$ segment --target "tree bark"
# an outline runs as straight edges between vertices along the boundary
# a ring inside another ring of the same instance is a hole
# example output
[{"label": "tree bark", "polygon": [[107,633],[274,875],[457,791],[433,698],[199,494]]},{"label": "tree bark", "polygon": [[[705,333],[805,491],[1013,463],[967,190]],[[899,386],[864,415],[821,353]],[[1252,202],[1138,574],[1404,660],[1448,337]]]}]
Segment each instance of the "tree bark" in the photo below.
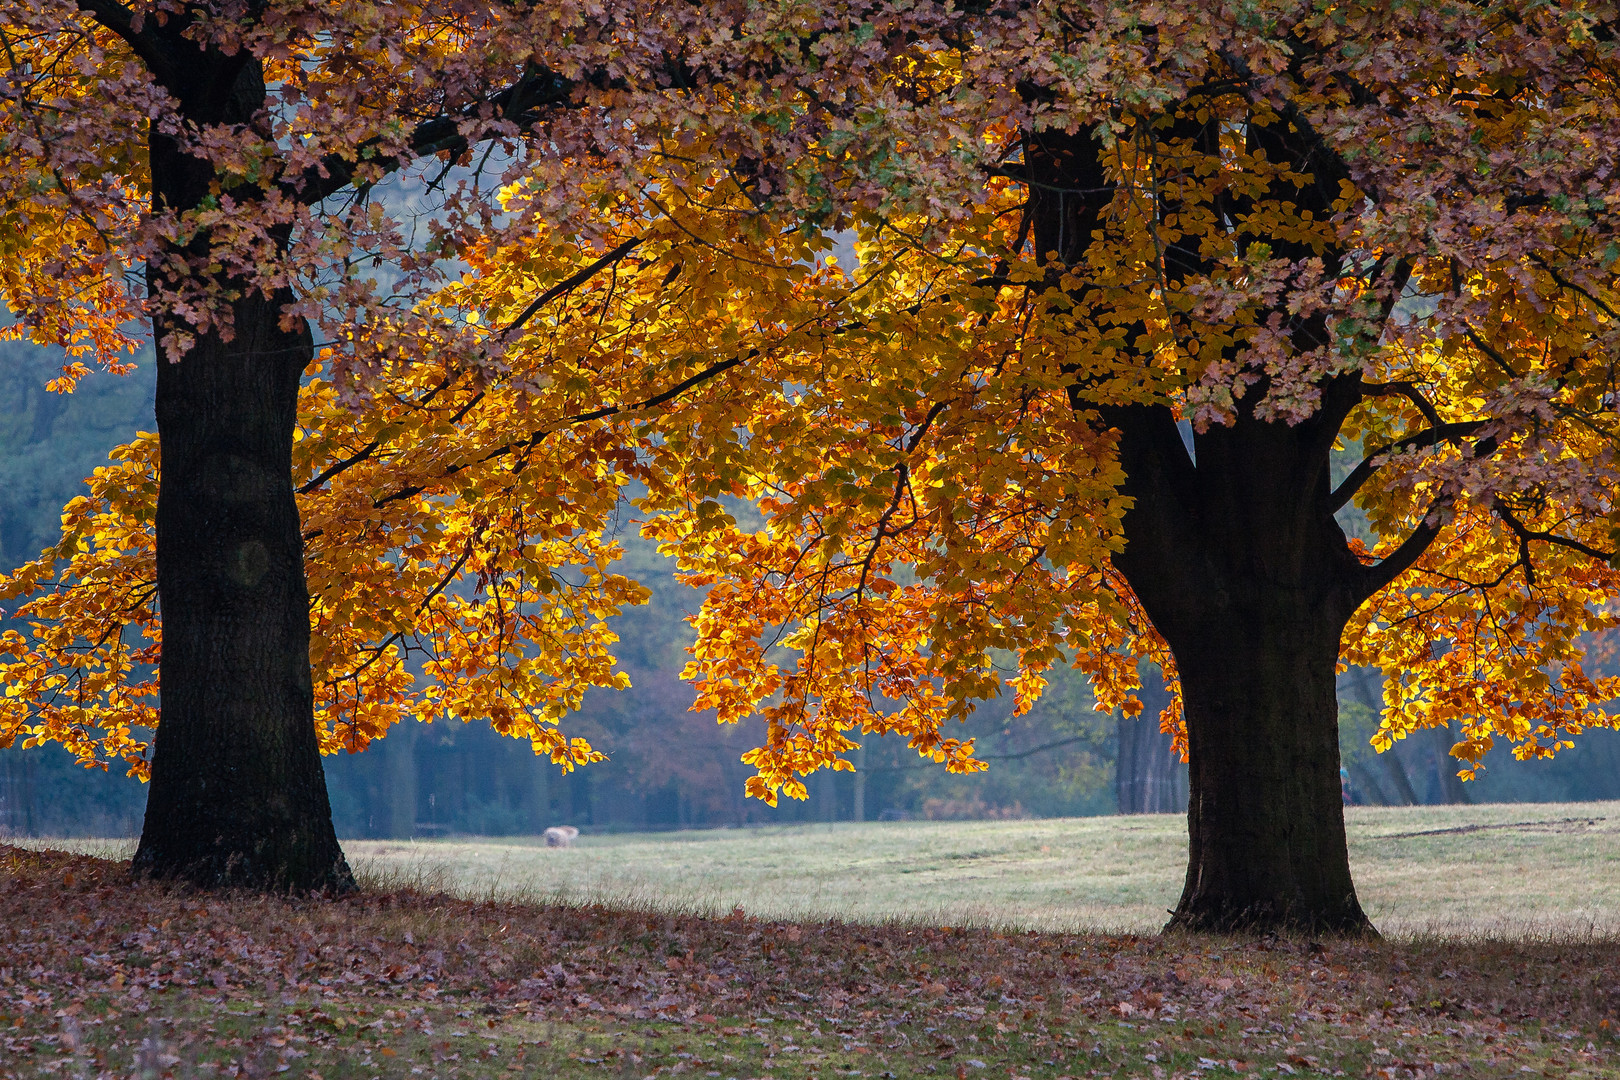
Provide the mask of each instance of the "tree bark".
[{"label": "tree bark", "polygon": [[1189,861],[1185,887],[1170,926],[1218,930],[1283,927],[1310,932],[1361,933],[1371,928],[1358,903],[1349,867],[1341,798],[1335,678],[1339,628],[1320,618],[1289,611],[1280,603],[1280,618],[1235,622],[1228,633],[1183,643],[1176,653],[1184,691],[1190,750]]},{"label": "tree bark", "polygon": [[[242,294],[229,303],[233,334],[205,333],[177,359],[160,354],[155,403],[162,458],[156,525],[157,577],[163,624],[161,720],[155,739],[149,800],[134,869],[150,876],[205,885],[297,890],[352,888],[352,877],[336,838],[315,732],[309,654],[309,608],[300,525],[290,473],[299,381],[314,353],[308,327],[281,325],[288,292],[266,296],[244,283],[220,277],[221,288]],[[262,71],[253,59],[197,50],[172,24],[164,32],[174,53],[184,58],[173,92],[186,119],[201,123],[249,125],[264,106]],[[154,124],[150,145],[154,208],[194,209],[216,181],[210,164],[189,156]],[[160,309],[153,326],[159,342],[179,324],[161,311],[168,284],[163,263],[206,255],[206,236],[163,254],[147,269],[150,291]]]},{"label": "tree bark", "polygon": [[1113,411],[1127,493],[1136,500],[1123,519],[1127,545],[1114,559],[1177,658],[1189,739],[1189,859],[1186,885],[1168,927],[1219,931],[1274,930],[1361,935],[1372,929],[1355,896],[1344,834],[1337,721],[1336,670],[1341,630],[1367,592],[1361,568],[1329,512],[1325,512],[1326,458],[1315,453],[1324,436],[1315,425],[1334,421],[1331,403],[1317,419],[1291,427],[1244,418],[1196,436],[1196,468],[1167,409],[1140,407]]}]

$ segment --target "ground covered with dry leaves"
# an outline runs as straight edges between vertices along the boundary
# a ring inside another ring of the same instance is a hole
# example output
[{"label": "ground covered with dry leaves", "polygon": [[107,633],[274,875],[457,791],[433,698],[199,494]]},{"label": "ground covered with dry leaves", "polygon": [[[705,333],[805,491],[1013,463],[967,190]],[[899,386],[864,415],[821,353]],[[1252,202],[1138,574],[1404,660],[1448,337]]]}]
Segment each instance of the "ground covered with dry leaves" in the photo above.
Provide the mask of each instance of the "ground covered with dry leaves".
[{"label": "ground covered with dry leaves", "polygon": [[969,1078],[1310,1076],[1620,1076],[1614,1023],[1620,1003],[1620,947],[1611,942],[1358,942],[1018,933],[926,926],[765,922],[745,913],[714,919],[621,910],[478,903],[406,891],[301,901],[191,892],[131,882],[126,865],[89,857],[0,847],[0,1075],[23,1077],[655,1077],[946,1077]]}]

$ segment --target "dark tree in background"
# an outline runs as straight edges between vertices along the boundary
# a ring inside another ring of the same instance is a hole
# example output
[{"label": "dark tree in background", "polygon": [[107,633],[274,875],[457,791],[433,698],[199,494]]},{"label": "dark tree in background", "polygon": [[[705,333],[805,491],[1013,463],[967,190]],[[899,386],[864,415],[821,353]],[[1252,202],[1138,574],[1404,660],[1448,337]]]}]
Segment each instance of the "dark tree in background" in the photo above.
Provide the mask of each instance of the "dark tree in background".
[{"label": "dark tree in background", "polygon": [[1116,761],[1115,782],[1118,811],[1122,814],[1160,813],[1184,813],[1187,808],[1187,768],[1173,749],[1171,736],[1160,730],[1158,716],[1170,703],[1170,696],[1158,672],[1146,672],[1143,677],[1144,685],[1139,696],[1144,707],[1142,713],[1133,718],[1120,715],[1116,722]]}]

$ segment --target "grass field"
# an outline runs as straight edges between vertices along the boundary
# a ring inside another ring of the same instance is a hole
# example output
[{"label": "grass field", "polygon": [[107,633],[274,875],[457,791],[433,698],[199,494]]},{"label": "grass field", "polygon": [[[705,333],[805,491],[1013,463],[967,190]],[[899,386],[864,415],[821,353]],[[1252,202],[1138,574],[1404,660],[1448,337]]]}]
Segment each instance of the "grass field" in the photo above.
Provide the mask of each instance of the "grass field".
[{"label": "grass field", "polygon": [[[1620,1074],[1620,941],[1599,934],[1612,858],[1605,808],[1497,808],[1356,815],[1360,870],[1387,927],[1412,907],[1452,937],[1411,934],[1356,941],[1012,930],[1035,920],[1148,920],[1174,882],[1175,825],[1155,819],[979,825],[905,825],[598,839],[571,851],[538,851],[519,845],[433,845],[369,851],[365,887],[349,897],[296,899],[187,890],[134,881],[119,860],[0,844],[0,1077],[366,1080],[557,1078],[564,1080],[832,1080],[851,1076],[888,1080],[1291,1080],[1312,1078],[1523,1080],[1525,1075],[1607,1080]],[[719,918],[678,910],[740,901],[808,912],[935,914],[939,921],[863,922],[729,910]],[[400,884],[441,880],[486,899],[461,898]],[[566,884],[576,903],[532,902]],[[486,898],[500,892],[528,894],[530,903]],[[862,884],[873,893],[867,908],[853,901]]]},{"label": "grass field", "polygon": [[[350,841],[344,844],[358,872],[379,885],[408,885],[470,897],[609,904],[724,915],[737,907],[766,918],[904,919],[951,925],[1140,932],[1157,930],[1180,893],[1186,858],[1185,820],[1179,814],[1058,820],[866,823],[581,837],[569,850],[548,849],[533,840]],[[1361,901],[1384,934],[1505,937],[1620,933],[1620,802],[1404,808],[1350,808],[1347,815],[1353,867]]]},{"label": "grass field", "polygon": [[1174,816],[979,823],[896,823],[584,837],[568,851],[519,840],[346,844],[364,886],[337,900],[198,893],[129,880],[126,842],[0,844],[0,1077],[126,1077],[469,1078],[824,1080],[840,1077],[1026,1080],[1346,1077],[1427,1080],[1443,1076],[1612,1078],[1620,1073],[1620,804],[1351,810],[1352,857],[1363,901],[1387,936],[1379,942],[1153,936],[1180,884],[1185,824]]}]

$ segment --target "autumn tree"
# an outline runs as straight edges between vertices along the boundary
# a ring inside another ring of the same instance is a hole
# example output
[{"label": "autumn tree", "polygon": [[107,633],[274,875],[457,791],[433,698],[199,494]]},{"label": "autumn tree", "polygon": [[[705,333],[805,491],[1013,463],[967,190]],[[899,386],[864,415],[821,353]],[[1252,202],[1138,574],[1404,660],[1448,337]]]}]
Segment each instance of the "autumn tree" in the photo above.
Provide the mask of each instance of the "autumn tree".
[{"label": "autumn tree", "polygon": [[[1459,726],[1453,753],[1467,776],[1497,740],[1524,756],[1549,756],[1587,725],[1613,723],[1601,708],[1618,687],[1581,666],[1580,634],[1610,624],[1614,516],[1615,12],[1612,5],[1274,4],[1237,7],[1087,4],[996,7],[959,40],[929,40],[865,99],[889,106],[883,122],[933,149],[953,135],[979,170],[976,186],[942,198],[948,166],[891,174],[922,202],[891,213],[851,211],[861,254],[846,299],[792,351],[779,348],[729,382],[726,412],[692,403],[674,424],[703,434],[668,451],[685,486],[653,501],[667,543],[708,591],[691,667],[701,702],[725,718],[764,715],[754,792],[803,794],[797,776],[814,767],[842,767],[855,732],[901,732],[952,768],[973,768],[970,749],[941,738],[942,724],[997,689],[996,649],[1018,654],[1013,690],[1025,704],[1041,689],[1041,670],[1069,651],[1106,706],[1130,701],[1140,657],[1155,660],[1179,689],[1161,722],[1184,737],[1191,765],[1189,875],[1172,926],[1360,932],[1368,928],[1349,873],[1340,802],[1334,670],[1342,662],[1377,665],[1387,674],[1380,743],[1419,728]],[[735,529],[717,498],[729,493],[757,499],[770,518],[764,530]],[[1349,541],[1335,515],[1352,502],[1367,514],[1372,542]],[[1334,483],[1334,449],[1356,449],[1361,461]]]},{"label": "autumn tree", "polygon": [[[90,763],[121,759],[153,780],[136,869],[211,884],[344,889],[351,879],[333,833],[318,750],[361,746],[402,716],[484,717],[567,767],[594,754],[556,733],[554,722],[589,685],[616,684],[602,619],[640,588],[605,569],[617,553],[601,531],[617,504],[616,450],[588,425],[621,407],[557,369],[551,395],[519,381],[493,393],[489,377],[504,369],[503,343],[529,316],[490,334],[448,294],[481,243],[499,247],[502,217],[529,236],[525,199],[561,222],[591,201],[548,204],[515,140],[541,113],[580,107],[571,76],[540,65],[537,50],[598,76],[613,44],[557,5],[207,3],[84,1],[0,6],[0,247],[0,288],[17,319],[6,332],[70,350],[63,389],[92,361],[117,368],[148,326],[158,349],[157,433],[122,449],[66,513],[61,543],[8,581],[34,632],[7,631],[5,742],[59,740]],[[604,257],[592,227],[574,245],[559,241],[525,282],[532,315],[635,247]],[[431,686],[413,687],[404,659],[413,644],[427,649]],[[594,131],[594,113],[548,145],[576,153]],[[450,174],[474,145],[503,164]],[[475,488],[491,502],[449,509],[460,488]],[[401,174],[397,203],[385,209],[379,183]],[[134,729],[156,727],[150,753]],[[306,558],[324,573],[307,582]]]},{"label": "autumn tree", "polygon": [[[698,707],[765,722],[750,793],[804,797],[804,774],[848,767],[855,734],[893,733],[956,772],[983,765],[944,726],[1008,684],[1025,709],[1059,660],[1089,676],[1100,708],[1134,711],[1142,661],[1157,663],[1176,691],[1160,721],[1190,755],[1190,872],[1173,926],[1366,930],[1349,872],[1339,800],[1334,667],[1373,664],[1387,673],[1381,739],[1456,723],[1459,762],[1472,768],[1497,739],[1545,756],[1602,714],[1617,685],[1582,668],[1580,635],[1611,622],[1616,228],[1613,4],[1200,3],[716,5],[301,5],[8,7],[6,104],[7,296],[24,332],[112,355],[131,316],[150,314],[169,363],[157,392],[164,453],[155,551],[166,651],[153,813],[194,816],[150,831],[150,868],[266,866],[245,836],[211,848],[168,835],[220,835],[219,779],[252,762],[234,742],[284,750],[301,724],[358,747],[402,716],[474,716],[493,693],[500,723],[568,762],[586,754],[554,728],[581,686],[612,680],[603,616],[638,593],[607,571],[619,481],[637,478],[646,526],[708,592],[692,648]],[[13,578],[14,596],[48,585],[33,640],[14,640],[12,729],[144,762],[127,731],[156,642],[140,490],[157,472],[151,443],[135,446],[75,510],[57,551]],[[276,788],[245,799],[259,836],[309,837]],[[316,625],[312,690],[302,688],[296,610]],[[412,646],[443,659],[420,687],[401,662]],[[1354,503],[1370,539],[1349,540],[1334,515]],[[295,540],[319,583],[304,612]],[[740,527],[726,500],[753,502],[765,524]],[[273,677],[290,687],[268,712],[253,689]],[[589,664],[575,665],[557,627],[578,629]],[[168,744],[185,771],[162,802]],[[1335,446],[1362,457],[1335,483]],[[853,236],[856,260],[833,259],[834,236]],[[145,288],[129,288],[123,268],[145,261]]]},{"label": "autumn tree", "polygon": [[[611,570],[621,483],[649,476],[642,438],[616,427],[733,368],[760,343],[732,315],[741,291],[764,303],[799,277],[812,246],[748,201],[768,188],[737,177],[804,148],[808,127],[759,114],[799,43],[800,16],[740,4],[699,12],[685,5],[237,2],[50,0],[0,6],[0,290],[16,319],[4,332],[70,351],[57,389],[67,389],[91,362],[118,369],[148,334],[157,346],[156,432],[119,449],[65,514],[60,542],[4,584],[30,629],[7,631],[2,740],[59,741],[91,765],[120,761],[153,781],[136,869],[211,884],[343,889],[350,879],[332,831],[317,751],[361,748],[401,719],[486,719],[567,769],[598,755],[555,725],[590,685],[618,685],[605,619],[644,590]],[[822,184],[811,177],[784,193],[782,211],[800,219]],[[715,233],[715,222],[740,206],[750,212]],[[776,263],[761,284],[753,257]]]}]

